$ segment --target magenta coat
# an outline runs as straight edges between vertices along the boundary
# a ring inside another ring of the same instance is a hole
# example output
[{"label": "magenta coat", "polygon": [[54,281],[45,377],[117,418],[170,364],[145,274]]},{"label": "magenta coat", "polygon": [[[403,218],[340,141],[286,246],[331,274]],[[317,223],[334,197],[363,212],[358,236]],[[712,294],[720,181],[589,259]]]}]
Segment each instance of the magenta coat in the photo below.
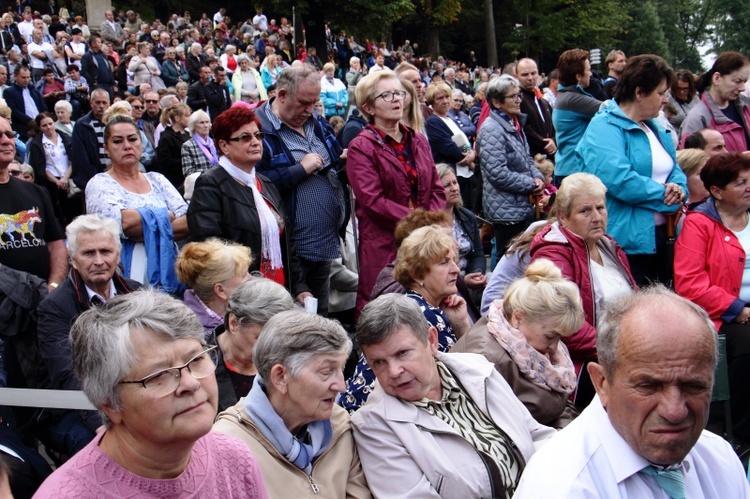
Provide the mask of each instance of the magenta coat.
[{"label": "magenta coat", "polygon": [[412,132],[412,150],[418,171],[418,199],[415,206],[410,206],[410,189],[405,170],[392,148],[382,140],[378,132],[367,126],[351,142],[348,149],[347,164],[348,177],[356,199],[355,209],[359,222],[359,278],[357,302],[357,310],[361,311],[368,301],[379,272],[396,257],[396,248],[394,240],[395,225],[414,208],[420,207],[432,211],[440,210],[445,207],[446,197],[435,166],[428,140],[423,134]]}]

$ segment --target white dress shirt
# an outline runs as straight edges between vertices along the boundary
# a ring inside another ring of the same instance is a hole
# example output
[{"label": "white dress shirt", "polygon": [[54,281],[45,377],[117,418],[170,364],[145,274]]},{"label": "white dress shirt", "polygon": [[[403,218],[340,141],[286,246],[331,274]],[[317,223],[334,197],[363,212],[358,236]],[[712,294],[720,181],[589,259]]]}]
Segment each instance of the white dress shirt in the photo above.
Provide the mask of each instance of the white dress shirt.
[{"label": "white dress shirt", "polygon": [[[667,495],[657,484],[654,478],[638,472],[650,464],[647,460],[635,452],[613,427],[597,395],[578,418],[561,431],[533,456],[525,469],[513,499],[562,498],[622,498],[645,499],[651,498],[668,499]],[[727,499],[750,497],[750,487],[740,461],[728,443],[719,436],[704,430],[697,443],[681,464],[686,485],[686,498]]]}]

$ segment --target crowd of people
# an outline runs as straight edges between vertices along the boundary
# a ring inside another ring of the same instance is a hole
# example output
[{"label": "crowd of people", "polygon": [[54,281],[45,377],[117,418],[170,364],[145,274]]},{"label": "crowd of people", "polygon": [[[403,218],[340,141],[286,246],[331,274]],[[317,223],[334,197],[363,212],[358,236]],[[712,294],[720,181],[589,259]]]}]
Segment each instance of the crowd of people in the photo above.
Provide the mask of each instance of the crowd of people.
[{"label": "crowd of people", "polygon": [[[547,74],[529,57],[496,69],[480,67],[472,53],[465,63],[424,56],[407,40],[397,48],[326,29],[326,47],[309,47],[297,40],[287,18],[269,20],[261,9],[238,23],[223,8],[194,20],[189,12],[149,22],[133,11],[108,11],[97,30],[52,0],[36,13],[28,0],[18,0],[0,19],[0,316],[0,386],[83,391],[95,409],[0,408],[0,484],[18,497],[446,497],[748,497],[747,453],[750,448],[750,396],[744,388],[750,366],[750,126],[750,60],[737,52],[722,53],[702,75],[673,70],[659,55],[607,54],[605,75],[594,72],[585,49],[566,50]],[[706,430],[716,365],[726,356],[731,406],[722,438]]]}]

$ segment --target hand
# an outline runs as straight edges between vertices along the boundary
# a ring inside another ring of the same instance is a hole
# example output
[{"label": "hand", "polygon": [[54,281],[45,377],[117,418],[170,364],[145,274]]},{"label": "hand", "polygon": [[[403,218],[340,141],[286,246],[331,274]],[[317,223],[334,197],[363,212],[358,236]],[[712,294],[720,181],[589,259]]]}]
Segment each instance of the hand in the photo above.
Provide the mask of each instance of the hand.
[{"label": "hand", "polygon": [[337,102],[336,105],[337,109],[339,109],[343,107],[343,104],[339,102]]},{"label": "hand", "polygon": [[540,179],[536,178],[534,180],[536,186],[532,192],[531,194],[537,196],[543,194],[544,188],[544,181]]},{"label": "hand", "polygon": [[680,203],[684,200],[685,194],[682,188],[676,184],[672,183],[666,183],[665,186],[664,203],[669,206]]},{"label": "hand", "polygon": [[734,322],[741,324],[746,324],[750,323],[750,307],[744,307],[739,315],[735,318]]},{"label": "hand", "polygon": [[463,159],[456,164],[458,164],[462,166],[467,166],[473,162],[475,158],[475,154],[473,150],[469,150],[469,151],[463,154]]},{"label": "hand", "polygon": [[68,191],[69,185],[66,179],[62,178],[57,180],[56,185],[57,188],[64,191]]},{"label": "hand", "polygon": [[467,305],[465,299],[457,295],[453,295],[446,298],[441,302],[440,307],[445,314],[452,327],[457,337],[460,337],[470,329],[471,325],[468,315]]},{"label": "hand", "polygon": [[464,275],[464,280],[467,286],[472,289],[482,289],[486,284],[486,276],[480,272],[473,273]]},{"label": "hand", "polygon": [[299,303],[304,306],[304,302],[307,297],[315,297],[309,291],[305,291],[295,296],[295,300]]},{"label": "hand", "polygon": [[551,155],[555,154],[557,150],[556,144],[552,138],[545,138],[547,139],[543,139],[546,144],[543,150],[546,154]]},{"label": "hand", "polygon": [[348,148],[344,148],[346,149],[343,149],[342,153],[339,158],[339,159],[344,160],[346,160],[348,155]]},{"label": "hand", "polygon": [[307,175],[310,175],[320,170],[324,165],[324,161],[322,157],[318,154],[313,153],[309,153],[304,156],[300,162],[302,165]]}]

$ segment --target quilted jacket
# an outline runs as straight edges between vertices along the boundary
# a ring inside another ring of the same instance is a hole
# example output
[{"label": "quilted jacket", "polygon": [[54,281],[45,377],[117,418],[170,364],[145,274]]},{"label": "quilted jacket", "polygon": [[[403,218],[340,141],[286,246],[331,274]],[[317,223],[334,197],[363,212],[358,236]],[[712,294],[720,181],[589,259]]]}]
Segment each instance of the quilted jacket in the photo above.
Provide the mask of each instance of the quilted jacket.
[{"label": "quilted jacket", "polygon": [[[477,147],[479,152],[480,164],[483,180],[483,204],[486,217],[493,222],[518,222],[530,219],[533,215],[533,206],[529,200],[529,194],[536,188],[534,178],[544,179],[542,175],[536,167],[529,151],[528,143],[524,135],[516,131],[514,127],[496,112],[491,112],[478,132]],[[526,117],[522,114],[518,118],[523,126]]]}]

